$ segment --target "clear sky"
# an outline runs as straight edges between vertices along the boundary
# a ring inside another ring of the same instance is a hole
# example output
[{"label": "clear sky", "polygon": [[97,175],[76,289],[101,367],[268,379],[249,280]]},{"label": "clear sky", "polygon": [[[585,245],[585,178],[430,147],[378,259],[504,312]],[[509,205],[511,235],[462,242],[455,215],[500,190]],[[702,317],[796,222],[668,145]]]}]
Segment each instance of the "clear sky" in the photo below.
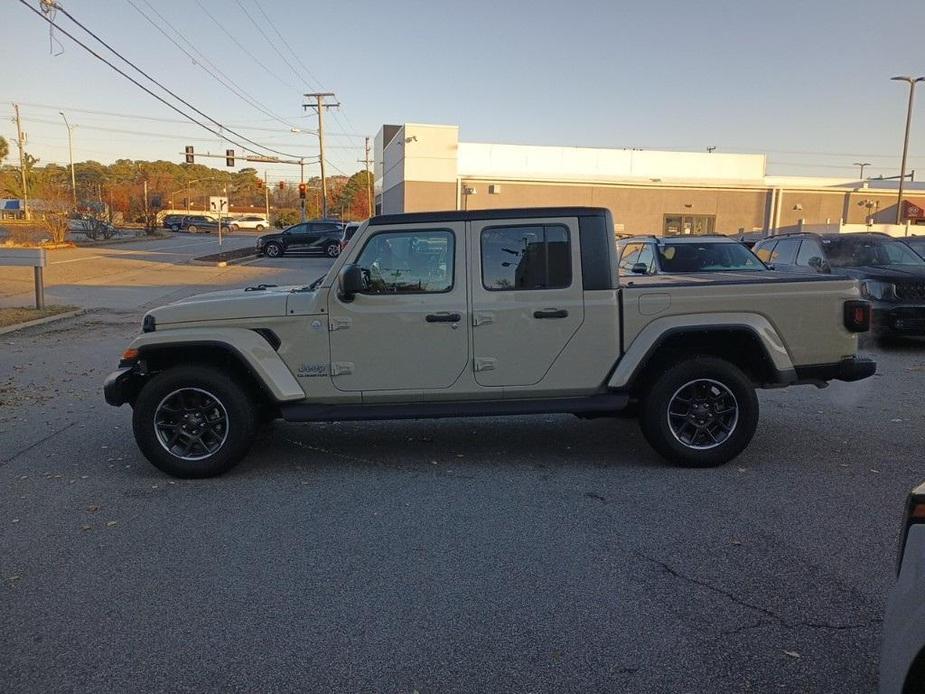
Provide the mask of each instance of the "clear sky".
[{"label": "clear sky", "polygon": [[[326,119],[329,161],[340,171],[358,171],[364,135],[374,135],[382,123],[423,122],[458,124],[462,141],[694,150],[768,153],[771,174],[852,176],[854,161],[872,162],[868,174],[897,174],[908,88],[888,79],[895,74],[925,75],[925,0],[782,0],[616,1],[395,0],[391,2],[250,0],[61,0],[71,15],[197,108],[261,144],[301,156],[318,155],[314,136],[289,133],[289,127],[313,128],[315,120],[301,109],[303,91],[334,91],[344,108]],[[160,158],[178,161],[184,144],[215,153],[225,148],[213,134],[179,122],[180,117],[124,79],[58,32],[50,54],[48,26],[17,0],[0,0],[0,107],[12,117],[11,101],[20,103],[30,151],[44,162],[67,160],[67,133],[58,111],[64,111],[74,126],[75,159]],[[925,171],[925,84],[921,87],[912,133],[911,166]],[[141,15],[138,8],[198,59],[218,68],[238,94],[205,72]],[[270,178],[297,178],[297,169],[270,165]],[[2,118],[0,135],[15,139],[14,125]],[[87,36],[59,12],[60,27]],[[176,33],[188,37],[202,55],[196,55]]]}]

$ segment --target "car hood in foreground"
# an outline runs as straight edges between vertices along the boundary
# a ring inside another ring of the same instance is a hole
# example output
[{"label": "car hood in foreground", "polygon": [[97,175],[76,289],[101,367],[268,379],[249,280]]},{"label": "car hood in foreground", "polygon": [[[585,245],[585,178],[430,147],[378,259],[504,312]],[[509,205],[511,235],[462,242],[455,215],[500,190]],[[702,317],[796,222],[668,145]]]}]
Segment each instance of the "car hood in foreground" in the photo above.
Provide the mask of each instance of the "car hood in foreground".
[{"label": "car hood in foreground", "polygon": [[154,317],[158,329],[166,325],[185,323],[197,323],[220,320],[258,318],[285,316],[288,297],[294,291],[303,290],[302,286],[287,286],[225,290],[195,295],[155,309],[148,313]]}]

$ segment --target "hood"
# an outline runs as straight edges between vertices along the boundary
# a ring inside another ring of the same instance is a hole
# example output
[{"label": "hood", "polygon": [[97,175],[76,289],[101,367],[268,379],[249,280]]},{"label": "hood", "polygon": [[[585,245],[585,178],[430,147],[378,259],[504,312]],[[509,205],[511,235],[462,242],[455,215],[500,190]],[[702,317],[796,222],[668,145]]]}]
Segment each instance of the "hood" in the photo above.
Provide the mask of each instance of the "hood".
[{"label": "hood", "polygon": [[912,280],[925,281],[925,266],[879,265],[874,266],[860,266],[848,268],[833,268],[833,274],[837,273],[857,279],[870,279],[893,282],[899,280]]},{"label": "hood", "polygon": [[219,320],[273,317],[286,315],[287,301],[291,291],[302,288],[297,286],[267,287],[263,289],[238,289],[218,291],[195,295],[149,311],[159,327],[168,324],[214,321]]}]

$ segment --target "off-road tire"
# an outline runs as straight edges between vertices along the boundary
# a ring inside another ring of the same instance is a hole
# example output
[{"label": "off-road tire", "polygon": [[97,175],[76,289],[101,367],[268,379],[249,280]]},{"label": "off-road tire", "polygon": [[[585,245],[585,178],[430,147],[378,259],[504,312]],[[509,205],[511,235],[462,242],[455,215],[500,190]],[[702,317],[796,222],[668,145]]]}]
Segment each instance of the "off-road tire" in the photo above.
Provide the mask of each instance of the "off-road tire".
[{"label": "off-road tire", "polygon": [[[134,404],[133,429],[137,444],[144,455],[154,466],[169,475],[181,478],[204,478],[219,475],[229,470],[245,456],[253,442],[258,426],[258,410],[252,393],[231,379],[228,374],[208,366],[175,366],[154,376],[142,388]],[[197,460],[188,460],[169,451],[159,437],[155,423],[159,408],[176,392],[191,390],[206,393],[219,403],[225,415],[224,438],[214,451]]]},{"label": "off-road tire", "polygon": [[[652,447],[663,457],[680,466],[702,468],[719,466],[733,459],[746,448],[755,433],[759,415],[759,405],[754,386],[742,371],[726,360],[701,355],[668,367],[648,386],[641,403],[640,424],[643,434]],[[705,397],[697,399],[698,407],[713,407],[702,413],[704,419],[697,419],[697,412],[691,412],[686,416],[693,419],[686,432],[693,431],[701,421],[714,422],[712,430],[699,439],[685,443],[682,438],[693,439],[689,433],[684,433],[684,417],[677,414],[669,415],[669,406],[673,412],[684,411],[685,388],[692,389],[704,388]],[[727,410],[731,403],[736,408],[734,424],[714,413],[723,412],[725,417],[729,417]],[[712,442],[713,432],[724,432],[720,424],[727,424],[731,430],[724,435],[719,433],[720,443]],[[719,399],[727,405],[715,406],[711,397]]]},{"label": "off-road tire", "polygon": [[328,242],[324,247],[323,252],[326,257],[331,258],[337,258],[340,254],[341,250],[339,242]]},{"label": "off-road tire", "polygon": [[283,247],[279,244],[275,242],[270,242],[265,245],[264,254],[268,257],[274,258],[278,257],[282,257],[284,255],[284,251]]}]

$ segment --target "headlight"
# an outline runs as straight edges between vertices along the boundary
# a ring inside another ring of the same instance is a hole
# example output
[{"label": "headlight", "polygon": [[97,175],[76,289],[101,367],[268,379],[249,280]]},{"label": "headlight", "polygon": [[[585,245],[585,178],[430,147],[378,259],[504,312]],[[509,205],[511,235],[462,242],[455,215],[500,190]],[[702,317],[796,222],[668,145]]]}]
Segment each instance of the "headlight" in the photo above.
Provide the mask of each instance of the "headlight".
[{"label": "headlight", "polygon": [[889,301],[896,300],[897,297],[894,284],[875,280],[865,280],[861,282],[861,293],[863,297],[870,299],[882,301]]}]

